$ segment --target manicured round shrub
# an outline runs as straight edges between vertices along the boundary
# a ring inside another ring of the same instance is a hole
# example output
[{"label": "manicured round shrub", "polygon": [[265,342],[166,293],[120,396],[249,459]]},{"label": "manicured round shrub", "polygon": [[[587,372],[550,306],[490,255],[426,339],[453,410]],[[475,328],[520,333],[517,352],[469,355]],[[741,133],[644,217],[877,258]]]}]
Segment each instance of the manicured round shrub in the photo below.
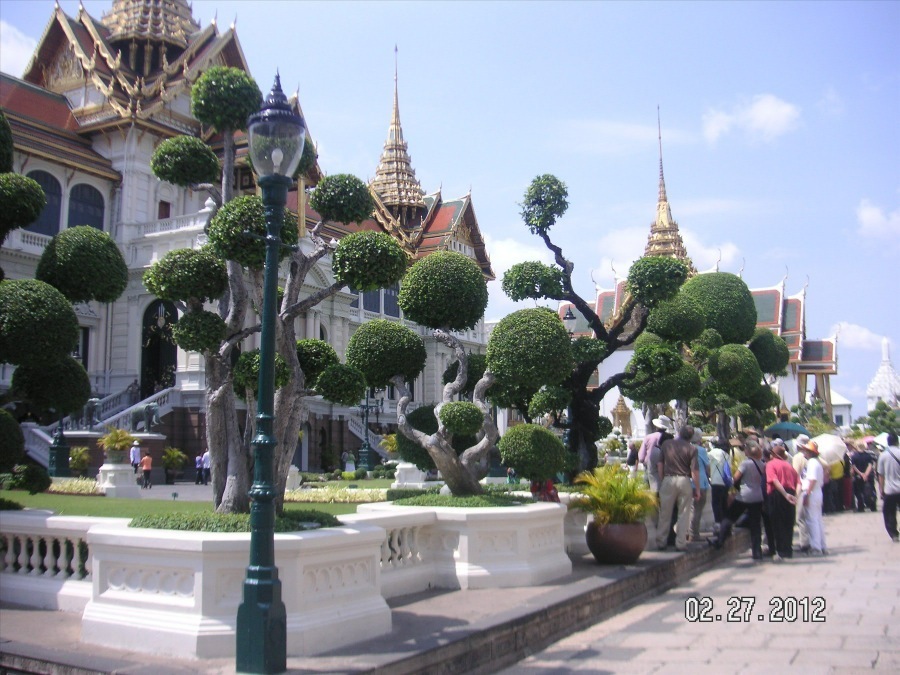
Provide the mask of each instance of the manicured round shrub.
[{"label": "manicured round shrub", "polygon": [[704,316],[706,328],[716,329],[726,344],[731,343],[743,344],[751,339],[755,331],[757,316],[754,300],[745,282],[739,277],[733,274],[720,272],[697,275],[685,283],[681,293],[694,300]]},{"label": "manicured round shrub", "polygon": [[518,263],[509,268],[504,274],[502,282],[502,289],[509,298],[515,301],[520,301],[524,299],[557,298],[561,297],[563,293],[563,272],[559,267],[547,265],[537,261],[527,261],[529,262]]},{"label": "manicured round shrub", "polygon": [[209,146],[202,140],[196,137],[183,135],[161,141],[151,158],[151,168],[155,176],[166,182],[185,187],[205,183],[215,183],[219,176],[220,168],[218,158]]},{"label": "manicured round shrub", "polygon": [[484,416],[478,406],[468,401],[453,401],[444,403],[439,412],[440,420],[449,433],[456,435],[474,436],[482,428],[484,421]]},{"label": "manicured round shrub", "polygon": [[91,395],[91,384],[87,373],[80,362],[68,355],[56,362],[27,362],[19,365],[13,373],[11,389],[14,396],[28,400],[31,405],[43,412],[53,411],[57,419],[84,407]]},{"label": "manicured round shrub", "polygon": [[225,337],[227,328],[225,322],[218,314],[205,310],[186,312],[172,327],[172,338],[178,346],[187,351],[203,353],[217,351]]},{"label": "manicured round shrub", "polygon": [[263,99],[262,94],[252,77],[244,71],[235,67],[214,66],[202,74],[192,86],[191,95],[191,111],[193,116],[203,124],[214,127],[218,131],[245,129],[248,117],[260,109]]},{"label": "manicured round shrub", "polygon": [[224,260],[215,255],[207,246],[197,250],[191,249],[179,249],[171,251],[151,266],[143,276],[143,283],[148,290],[160,299],[174,302],[181,301],[193,303],[201,303],[217,299],[223,295],[227,288],[227,274]]},{"label": "manicured round shrub", "polygon": [[369,387],[384,388],[392,377],[399,375],[406,381],[413,381],[424,368],[427,354],[422,339],[408,327],[388,320],[378,319],[363,323],[349,339],[346,355],[346,363],[362,372]]},{"label": "manicured round shrub", "polygon": [[[234,390],[239,397],[243,399],[248,389],[252,391],[254,398],[258,398],[259,392],[260,349],[253,350],[241,353],[233,369],[233,384]],[[275,358],[275,390],[283,387],[290,381],[291,373],[289,368],[283,357],[276,353]]]},{"label": "manicured round shrub", "polygon": [[727,344],[711,354],[708,364],[709,373],[720,382],[725,390],[736,398],[744,400],[755,393],[762,379],[762,373],[755,356],[748,347],[738,344]]},{"label": "manicured round shrub", "polygon": [[406,318],[424,326],[435,329],[442,328],[457,331],[473,328],[484,314],[488,300],[487,284],[480,268],[474,260],[460,253],[451,251],[438,251],[419,260],[410,268],[403,280],[398,298],[399,304]]},{"label": "manicured round shrub", "polygon": [[[265,265],[265,241],[246,235],[250,233],[264,237],[267,231],[263,204],[259,196],[252,195],[235,198],[223,205],[212,219],[209,226],[209,242],[216,255],[227,260],[234,260],[244,267],[256,269],[260,269]],[[290,255],[288,248],[298,242],[297,218],[286,208],[280,235],[283,244],[279,250],[279,261]]]},{"label": "manicured round shrub", "polygon": [[[427,471],[437,469],[427,450],[408,438],[400,431],[396,435],[397,452],[404,461],[414,464],[422,471]],[[438,423],[434,413],[435,405],[425,405],[415,409],[407,415],[407,421],[415,429],[429,435],[436,433],[438,429]],[[477,442],[474,436],[459,435],[452,438],[451,445],[458,455]]]},{"label": "manicured round shrub", "polygon": [[760,382],[754,393],[743,400],[755,410],[760,411],[773,410],[778,408],[781,402],[781,398],[777,392],[773,391],[769,385]]},{"label": "manicured round shrub", "polygon": [[589,362],[593,361],[598,363],[607,357],[608,352],[606,344],[600,340],[592,337],[582,336],[572,340],[572,350],[573,360],[577,363]]},{"label": "manicured round shrub", "polygon": [[366,380],[362,373],[354,367],[338,363],[334,363],[325,367],[324,371],[319,376],[315,382],[315,390],[327,400],[346,406],[356,406],[365,395],[366,387]]},{"label": "manicured round shrub", "polygon": [[107,233],[90,226],[83,225],[66,229],[53,237],[43,252],[36,271],[36,278],[54,286],[73,303],[86,302],[94,300],[104,303],[114,302],[124,291],[128,282],[128,269],[123,256],[114,240]]},{"label": "manicured round shrub", "polygon": [[300,367],[304,374],[306,386],[310,388],[315,387],[319,377],[327,367],[339,363],[338,355],[334,349],[328,342],[317,339],[302,339],[297,341],[296,346],[297,355]]},{"label": "manicured round shrub", "polygon": [[9,487],[13,489],[26,490],[32,495],[46,491],[51,486],[52,482],[47,470],[43,467],[32,463],[17,464],[13,469]]},{"label": "manicured round shrub", "polygon": [[296,180],[301,176],[306,175],[314,167],[318,157],[314,144],[306,137],[300,160],[292,178]]},{"label": "manicured round shrub", "polygon": [[672,299],[663,301],[657,304],[649,315],[646,329],[666,340],[677,342],[690,342],[699,336],[705,327],[703,315],[694,300],[682,294],[676,294]]},{"label": "manicured round shrub", "polygon": [[524,194],[521,215],[532,234],[540,235],[545,234],[566,211],[568,207],[567,196],[567,187],[563,182],[551,174],[546,174],[535,177]]},{"label": "manicured round shrub", "polygon": [[409,258],[397,241],[387,233],[364,230],[347,235],[341,239],[333,253],[332,268],[336,280],[358,291],[367,291],[390,286],[400,280],[406,271]]},{"label": "manicured round shrub", "polygon": [[573,365],[570,337],[555,312],[546,308],[539,307],[520,310],[504,317],[492,331],[487,347],[487,367],[507,385],[539,388],[542,384],[558,384],[570,373]]},{"label": "manicured round shrub", "polygon": [[777,374],[783,372],[789,363],[790,355],[786,341],[767,328],[757,328],[748,346],[756,358],[761,370],[765,373]]},{"label": "manicured round shrub", "polygon": [[688,363],[684,364],[674,372],[660,377],[651,378],[641,384],[624,383],[620,388],[623,394],[634,401],[650,404],[664,404],[674,399],[687,400],[697,395],[700,390],[701,384],[699,375],[696,369]]},{"label": "manicured round shrub", "polygon": [[71,353],[78,339],[78,321],[71,304],[59,291],[43,281],[23,279],[0,282],[0,362],[19,364],[29,360],[54,362]]},{"label": "manicured round shrub", "polygon": [[504,465],[515,468],[516,474],[531,481],[540,481],[554,478],[557,473],[564,470],[567,462],[566,451],[562,441],[549,430],[540,425],[532,424],[520,424],[508,429],[498,443],[498,447]]},{"label": "manicured round shrub", "polygon": [[648,256],[641,258],[634,262],[629,270],[627,278],[627,290],[638,303],[652,309],[660,302],[673,298],[687,278],[690,269],[685,263],[677,259],[661,256]]},{"label": "manicured round shrub", "polygon": [[19,424],[7,410],[0,408],[0,473],[10,471],[14,465],[23,460],[25,454],[24,445],[24,435]]},{"label": "manicured round shrub", "polygon": [[15,173],[0,173],[0,243],[13,230],[26,226],[33,222],[38,218],[46,204],[46,197],[40,185],[32,179]]},{"label": "manicured round shrub", "polygon": [[571,402],[571,393],[568,389],[558,386],[549,386],[541,389],[531,398],[528,409],[529,416],[533,419],[537,418],[543,415],[561,411],[565,411]]},{"label": "manicured round shrub", "polygon": [[360,223],[370,218],[374,210],[375,204],[367,185],[357,177],[350,174],[334,174],[321,179],[310,195],[309,204],[320,216],[324,222],[355,223]]}]

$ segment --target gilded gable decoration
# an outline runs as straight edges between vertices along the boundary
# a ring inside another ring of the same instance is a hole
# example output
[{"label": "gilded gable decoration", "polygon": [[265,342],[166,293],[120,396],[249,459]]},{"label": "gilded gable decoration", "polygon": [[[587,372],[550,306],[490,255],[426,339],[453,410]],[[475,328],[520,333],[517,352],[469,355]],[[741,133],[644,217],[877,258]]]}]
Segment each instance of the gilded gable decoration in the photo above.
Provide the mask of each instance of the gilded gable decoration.
[{"label": "gilded gable decoration", "polygon": [[71,44],[61,49],[50,65],[42,68],[44,78],[47,88],[53,91],[61,92],[82,84],[84,80],[84,70],[82,63]]}]

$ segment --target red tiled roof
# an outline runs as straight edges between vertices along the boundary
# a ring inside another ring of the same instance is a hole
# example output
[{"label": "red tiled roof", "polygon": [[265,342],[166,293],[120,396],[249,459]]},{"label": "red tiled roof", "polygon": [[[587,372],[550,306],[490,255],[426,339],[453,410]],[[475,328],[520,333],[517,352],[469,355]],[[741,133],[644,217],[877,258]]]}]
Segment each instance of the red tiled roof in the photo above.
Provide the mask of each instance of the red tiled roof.
[{"label": "red tiled roof", "polygon": [[4,74],[0,74],[0,105],[5,111],[9,111],[44,124],[55,129],[74,131],[78,130],[78,125],[64,96],[47,91],[17,78]]}]

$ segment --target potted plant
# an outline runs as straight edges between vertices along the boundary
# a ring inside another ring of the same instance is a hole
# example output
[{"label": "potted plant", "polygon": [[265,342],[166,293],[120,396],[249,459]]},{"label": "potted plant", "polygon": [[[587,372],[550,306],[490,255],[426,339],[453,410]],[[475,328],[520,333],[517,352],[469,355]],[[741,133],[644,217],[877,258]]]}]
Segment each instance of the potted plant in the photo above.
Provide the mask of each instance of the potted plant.
[{"label": "potted plant", "polygon": [[187,455],[178,449],[173,447],[168,447],[163,450],[162,461],[165,473],[165,484],[174,484],[177,473],[180,472],[188,461]]},{"label": "potted plant", "polygon": [[106,454],[106,462],[110,464],[129,464],[128,451],[135,439],[128,431],[119,428],[107,427],[107,434],[99,438],[97,442]]},{"label": "potted plant", "polygon": [[83,446],[71,447],[70,454],[69,467],[72,474],[77,477],[85,477],[90,461],[90,453],[88,447]]},{"label": "potted plant", "polygon": [[575,482],[580,487],[578,495],[571,500],[570,507],[590,514],[594,518],[587,524],[586,541],[589,549],[598,562],[609,564],[632,564],[638,559],[646,544],[648,536],[644,520],[657,506],[656,497],[642,480],[631,477],[617,465],[610,465],[583,472],[576,477]]}]

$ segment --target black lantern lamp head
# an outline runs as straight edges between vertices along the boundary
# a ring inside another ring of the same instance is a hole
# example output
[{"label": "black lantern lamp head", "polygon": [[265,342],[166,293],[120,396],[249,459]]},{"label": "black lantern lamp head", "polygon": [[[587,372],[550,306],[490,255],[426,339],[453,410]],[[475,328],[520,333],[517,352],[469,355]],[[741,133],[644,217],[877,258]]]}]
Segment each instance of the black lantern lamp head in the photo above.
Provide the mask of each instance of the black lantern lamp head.
[{"label": "black lantern lamp head", "polygon": [[249,152],[254,169],[260,178],[275,176],[292,177],[301,159],[305,140],[306,130],[303,118],[292,110],[281,88],[280,76],[276,74],[275,82],[261,109],[248,118]]},{"label": "black lantern lamp head", "polygon": [[571,306],[568,306],[565,314],[562,321],[568,333],[573,334],[575,329],[576,323],[576,317],[572,311]]}]

